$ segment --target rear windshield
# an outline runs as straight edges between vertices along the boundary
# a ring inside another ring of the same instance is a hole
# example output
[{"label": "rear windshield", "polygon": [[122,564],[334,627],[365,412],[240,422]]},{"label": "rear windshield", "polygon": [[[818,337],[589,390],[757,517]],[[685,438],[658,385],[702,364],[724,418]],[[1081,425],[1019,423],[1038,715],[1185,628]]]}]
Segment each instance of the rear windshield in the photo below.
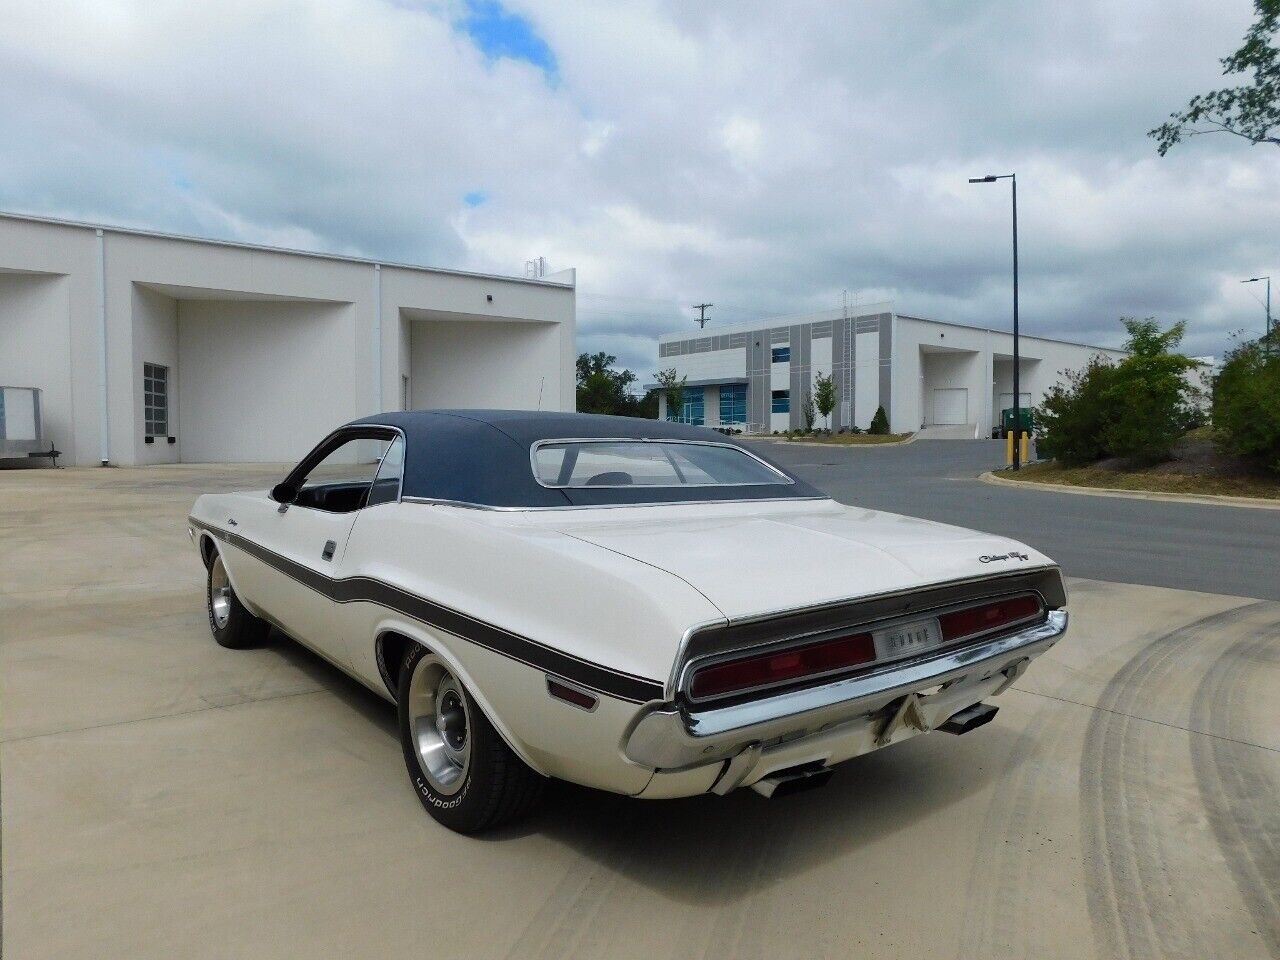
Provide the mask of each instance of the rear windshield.
[{"label": "rear windshield", "polygon": [[790,479],[753,455],[735,446],[698,442],[634,440],[583,441],[543,441],[535,446],[532,459],[536,478],[542,486],[556,488],[607,487],[674,487],[741,486],[792,483]]}]

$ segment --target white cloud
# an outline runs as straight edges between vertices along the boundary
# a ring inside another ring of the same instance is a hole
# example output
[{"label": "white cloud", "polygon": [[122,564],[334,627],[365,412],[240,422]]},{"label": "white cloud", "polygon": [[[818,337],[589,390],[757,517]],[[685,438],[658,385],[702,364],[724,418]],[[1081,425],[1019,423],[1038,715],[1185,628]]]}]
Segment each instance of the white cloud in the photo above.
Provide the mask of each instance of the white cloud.
[{"label": "white cloud", "polygon": [[[1144,133],[1193,94],[1218,84],[1217,59],[1236,47],[1250,17],[1249,0],[1088,0],[1076,4],[923,2],[783,7],[754,0],[715,3],[512,0],[506,7],[528,18],[556,56],[558,83],[532,63],[485,57],[457,27],[462,8],[454,2],[239,0],[202,5],[10,0],[0,13],[0,208],[140,224],[163,229],[515,273],[534,255],[581,269],[580,347],[612,350],[647,377],[655,333],[689,321],[688,304],[711,300],[722,322],[837,305],[843,288],[866,301],[891,294],[904,311],[997,325],[1009,315],[1008,187],[967,185],[967,176],[1017,169],[1022,220],[1023,318],[1029,331],[1116,341],[1124,313],[1189,319],[1193,350],[1215,353],[1261,309],[1234,278],[1270,272],[1278,257],[1273,231],[1280,194],[1280,152],[1202,137],[1159,159]],[[472,191],[489,198],[473,209],[462,201]]]}]

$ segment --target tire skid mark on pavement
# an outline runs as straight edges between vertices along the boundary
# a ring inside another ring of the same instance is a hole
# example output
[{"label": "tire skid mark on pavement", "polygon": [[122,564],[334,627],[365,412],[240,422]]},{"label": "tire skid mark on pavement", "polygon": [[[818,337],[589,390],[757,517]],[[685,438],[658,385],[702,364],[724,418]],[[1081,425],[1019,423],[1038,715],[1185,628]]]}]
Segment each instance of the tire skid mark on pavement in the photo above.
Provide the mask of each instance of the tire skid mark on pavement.
[{"label": "tire skid mark on pavement", "polygon": [[1107,685],[1089,719],[1081,765],[1080,791],[1087,873],[1087,901],[1099,955],[1132,958],[1211,957],[1213,945],[1202,943],[1195,904],[1179,902],[1179,893],[1189,889],[1171,876],[1165,846],[1176,839],[1159,830],[1156,793],[1147,787],[1160,779],[1145,744],[1146,723],[1120,712],[1157,699],[1168,689],[1168,676],[1185,662],[1184,654],[1209,632],[1237,625],[1271,604],[1256,601],[1196,620],[1154,639],[1129,660]]},{"label": "tire skid mark on pavement", "polygon": [[[1276,801],[1280,786],[1273,776],[1264,752],[1252,746],[1213,737],[1193,737],[1191,743],[1193,769],[1215,839],[1241,896],[1272,958],[1280,957],[1280,806]],[[1280,661],[1280,618],[1267,629],[1239,640],[1216,660],[1199,685],[1192,703],[1192,723],[1195,728],[1232,731],[1248,720],[1247,686],[1249,669],[1259,663]]]},{"label": "tire skid mark on pavement", "polygon": [[1041,700],[1010,751],[1002,772],[992,779],[1004,787],[997,787],[978,838],[979,846],[968,882],[967,901],[975,905],[973,921],[966,924],[955,956],[960,960],[981,956],[996,958],[1023,958],[1033,955],[1028,942],[1032,917],[1020,906],[1026,895],[1029,863],[1025,851],[1042,819],[1038,814],[1046,780],[1051,774],[1052,758],[1061,755],[1058,743],[1066,737],[1059,722],[1061,703]]}]

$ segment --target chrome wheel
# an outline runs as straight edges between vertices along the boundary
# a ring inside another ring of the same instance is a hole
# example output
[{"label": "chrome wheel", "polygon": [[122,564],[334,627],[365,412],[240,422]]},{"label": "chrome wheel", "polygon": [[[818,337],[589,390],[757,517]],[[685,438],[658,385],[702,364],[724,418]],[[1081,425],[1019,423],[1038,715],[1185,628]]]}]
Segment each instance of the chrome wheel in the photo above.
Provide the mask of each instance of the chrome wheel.
[{"label": "chrome wheel", "polygon": [[462,787],[470,763],[471,745],[470,731],[471,727],[468,701],[461,684],[435,655],[426,655],[414,666],[408,693],[409,730],[420,770],[439,794],[452,795]]},{"label": "chrome wheel", "polygon": [[224,629],[230,618],[233,592],[222,561],[219,555],[214,560],[210,575],[209,587],[210,595],[210,608],[215,625],[218,630]]}]

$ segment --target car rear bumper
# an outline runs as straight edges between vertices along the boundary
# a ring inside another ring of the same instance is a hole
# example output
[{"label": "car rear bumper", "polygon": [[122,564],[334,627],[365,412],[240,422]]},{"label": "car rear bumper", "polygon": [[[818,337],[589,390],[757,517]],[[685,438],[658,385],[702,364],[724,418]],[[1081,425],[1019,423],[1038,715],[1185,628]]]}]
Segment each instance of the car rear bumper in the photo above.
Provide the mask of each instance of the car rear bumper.
[{"label": "car rear bumper", "polygon": [[[721,793],[727,777],[737,781],[733,786],[750,782],[753,774],[760,776],[762,756],[779,757],[819,741],[830,741],[840,755],[829,762],[862,753],[945,722],[954,713],[983,698],[1000,692],[1021,674],[1027,663],[1057,642],[1067,632],[1067,612],[1054,609],[1046,621],[1014,633],[883,670],[727,707],[691,711],[669,703],[648,707],[633,723],[623,742],[624,754],[633,762],[659,770],[678,771],[732,759],[714,788]],[[888,729],[898,712],[885,709],[911,694],[917,694],[912,727]]]}]

